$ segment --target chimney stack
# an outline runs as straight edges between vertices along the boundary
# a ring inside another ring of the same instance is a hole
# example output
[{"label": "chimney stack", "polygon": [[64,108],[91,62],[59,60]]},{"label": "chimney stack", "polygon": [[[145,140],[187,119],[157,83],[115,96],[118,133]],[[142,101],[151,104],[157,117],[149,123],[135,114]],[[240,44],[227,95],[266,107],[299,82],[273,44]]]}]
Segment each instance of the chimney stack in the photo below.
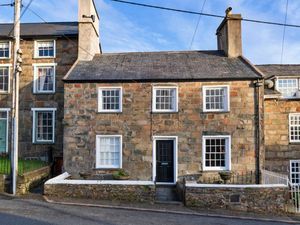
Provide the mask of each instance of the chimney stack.
[{"label": "chimney stack", "polygon": [[226,16],[217,29],[216,33],[217,37],[218,45],[218,50],[223,50],[225,53],[227,57],[231,57],[231,58],[235,57],[242,56],[242,44],[241,27],[241,23],[242,19],[241,14],[232,14],[231,12],[232,8],[230,7],[225,10]]},{"label": "chimney stack", "polygon": [[94,55],[101,52],[100,46],[99,29],[99,16],[95,5],[94,0],[78,0],[78,23],[79,21],[78,27],[79,31],[78,50],[78,60],[84,61],[88,61],[92,60]]}]

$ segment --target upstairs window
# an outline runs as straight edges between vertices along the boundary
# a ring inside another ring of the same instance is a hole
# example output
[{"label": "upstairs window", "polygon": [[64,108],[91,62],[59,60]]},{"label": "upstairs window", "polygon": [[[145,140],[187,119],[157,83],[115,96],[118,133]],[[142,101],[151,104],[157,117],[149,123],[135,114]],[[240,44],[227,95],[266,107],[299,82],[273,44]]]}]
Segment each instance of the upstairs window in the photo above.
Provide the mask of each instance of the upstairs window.
[{"label": "upstairs window", "polygon": [[5,93],[9,92],[9,87],[10,71],[10,67],[8,66],[1,66],[0,64],[0,93]]},{"label": "upstairs window", "polygon": [[203,111],[206,112],[218,112],[229,111],[229,86],[204,86],[203,89],[203,107],[204,107]]},{"label": "upstairs window", "polygon": [[120,135],[97,135],[96,138],[96,168],[121,168],[122,166],[122,136]]},{"label": "upstairs window", "polygon": [[300,160],[290,160],[290,179],[293,185],[294,184],[300,184]]},{"label": "upstairs window", "polygon": [[297,92],[299,88],[298,79],[278,79],[277,82],[277,90],[281,93],[284,98],[292,98],[296,97],[296,92]]},{"label": "upstairs window", "polygon": [[98,93],[98,112],[122,112],[122,88],[120,87],[102,87],[104,88],[99,88]]},{"label": "upstairs window", "polygon": [[154,87],[153,90],[153,99],[152,106],[153,112],[177,112],[178,110],[178,98],[177,87]]},{"label": "upstairs window", "polygon": [[231,137],[222,135],[223,136],[203,136],[203,145],[202,149],[203,153],[203,170],[217,171],[218,170],[230,170],[231,168],[231,159],[230,161],[231,155]]},{"label": "upstairs window", "polygon": [[289,132],[290,142],[300,142],[300,114],[296,114],[294,113],[289,115]]},{"label": "upstairs window", "polygon": [[55,57],[55,41],[53,40],[49,40],[51,41],[36,41],[35,44],[35,57],[40,58],[51,58]]},{"label": "upstairs window", "polygon": [[1,59],[6,58],[10,58],[10,42],[8,41],[4,41],[6,42],[0,42],[0,57]]},{"label": "upstairs window", "polygon": [[55,131],[55,113],[56,109],[54,108],[34,108],[33,110],[32,108],[33,114],[33,143],[54,143]]},{"label": "upstairs window", "polygon": [[55,64],[36,64],[34,70],[34,93],[54,93],[55,91]]}]

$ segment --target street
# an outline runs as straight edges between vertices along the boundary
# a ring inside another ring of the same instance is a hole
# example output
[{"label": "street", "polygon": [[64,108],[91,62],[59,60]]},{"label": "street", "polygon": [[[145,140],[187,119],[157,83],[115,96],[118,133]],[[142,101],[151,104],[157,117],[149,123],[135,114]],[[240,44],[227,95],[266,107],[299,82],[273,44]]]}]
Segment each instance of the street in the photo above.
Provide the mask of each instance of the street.
[{"label": "street", "polygon": [[199,216],[179,215],[164,213],[142,212],[127,210],[110,209],[76,206],[70,206],[47,203],[41,200],[31,199],[15,199],[8,197],[0,197],[0,225],[48,225],[52,224],[59,225],[93,225],[97,224],[110,225],[123,225],[127,224],[134,225],[162,224],[175,225],[182,225],[186,224],[193,225],[237,225],[241,224],[246,225],[282,225],[288,223],[280,223],[250,220],[230,219]]}]

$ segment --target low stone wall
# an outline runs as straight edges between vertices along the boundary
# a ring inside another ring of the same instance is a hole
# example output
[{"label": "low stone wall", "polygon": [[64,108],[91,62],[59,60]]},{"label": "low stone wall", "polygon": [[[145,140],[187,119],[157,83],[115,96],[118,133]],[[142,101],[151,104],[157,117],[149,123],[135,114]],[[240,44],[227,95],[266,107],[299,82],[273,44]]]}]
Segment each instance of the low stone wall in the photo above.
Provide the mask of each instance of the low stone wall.
[{"label": "low stone wall", "polygon": [[22,194],[26,194],[30,189],[31,188],[38,185],[42,183],[48,179],[50,174],[50,167],[48,166],[29,172],[25,173],[21,176],[18,176],[17,181],[17,194],[21,195]]},{"label": "low stone wall", "polygon": [[191,207],[195,207],[203,209],[226,209],[242,211],[263,213],[280,214],[287,214],[287,206],[289,202],[289,187],[282,185],[239,185],[193,185],[188,185],[187,183],[185,190],[185,202],[186,206]]},{"label": "low stone wall", "polygon": [[131,181],[99,180],[68,180],[69,175],[66,173],[61,175],[46,182],[44,186],[44,194],[50,197],[55,197],[62,198],[66,197],[77,198],[87,198],[101,200],[111,200],[131,202],[154,202],[155,198],[155,186],[153,182],[143,181]]},{"label": "low stone wall", "polygon": [[1,174],[0,177],[0,193],[5,191],[5,184],[6,176]]}]

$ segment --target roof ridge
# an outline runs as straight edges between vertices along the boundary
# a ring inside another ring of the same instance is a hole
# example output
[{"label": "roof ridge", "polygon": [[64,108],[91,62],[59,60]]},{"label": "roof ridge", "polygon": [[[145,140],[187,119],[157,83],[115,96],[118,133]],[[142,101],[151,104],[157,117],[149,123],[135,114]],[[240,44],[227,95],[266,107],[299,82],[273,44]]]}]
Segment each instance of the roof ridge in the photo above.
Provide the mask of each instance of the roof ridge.
[{"label": "roof ridge", "polygon": [[[51,24],[68,24],[75,23],[73,24],[77,23],[78,25],[78,21],[54,21],[52,22],[46,22],[48,23],[42,22],[29,22],[21,23],[21,25],[32,24],[46,24],[44,25]],[[13,25],[13,23],[0,23],[0,25]]]},{"label": "roof ridge", "polygon": [[187,53],[191,53],[193,52],[198,53],[196,52],[203,53],[223,53],[223,51],[219,50],[164,50],[160,51],[153,51],[129,52],[109,52],[100,54],[96,54],[95,56],[110,55],[115,55],[134,54],[138,54],[142,53],[147,54],[166,53],[174,54],[178,53],[182,54]]}]

